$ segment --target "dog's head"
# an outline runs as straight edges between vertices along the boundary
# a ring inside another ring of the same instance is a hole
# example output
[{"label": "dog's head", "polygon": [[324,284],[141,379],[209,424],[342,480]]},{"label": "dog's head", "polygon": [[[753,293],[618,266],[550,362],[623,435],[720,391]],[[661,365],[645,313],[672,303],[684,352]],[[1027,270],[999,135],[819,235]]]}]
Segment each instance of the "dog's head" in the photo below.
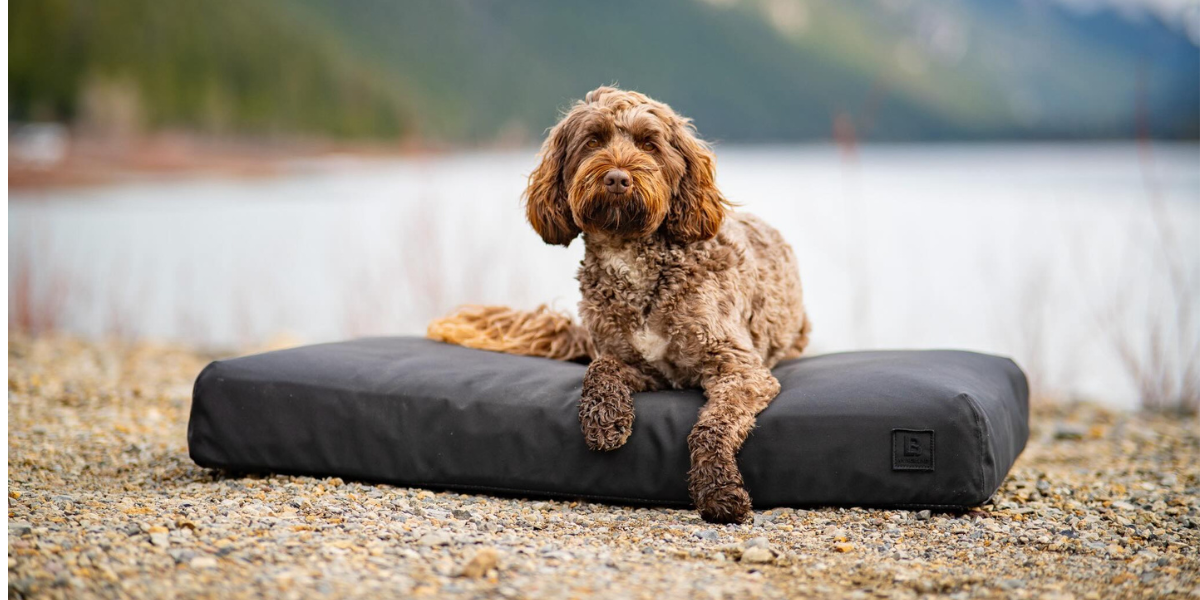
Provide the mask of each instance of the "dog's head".
[{"label": "dog's head", "polygon": [[691,121],[675,113],[670,107],[636,92],[601,86],[575,105],[550,132],[541,150],[540,164],[530,176],[525,194],[527,215],[532,227],[550,244],[568,245],[580,232],[601,233],[627,239],[645,237],[660,231],[683,243],[713,238],[723,221],[728,204],[715,185],[715,159],[705,142],[696,137]]}]

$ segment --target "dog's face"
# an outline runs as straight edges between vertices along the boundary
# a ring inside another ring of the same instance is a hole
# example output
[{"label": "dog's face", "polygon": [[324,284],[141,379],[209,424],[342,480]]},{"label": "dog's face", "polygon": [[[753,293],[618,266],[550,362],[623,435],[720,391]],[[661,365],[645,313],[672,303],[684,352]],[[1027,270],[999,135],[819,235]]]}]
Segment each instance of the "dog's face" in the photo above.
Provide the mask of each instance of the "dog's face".
[{"label": "dog's face", "polygon": [[542,147],[539,167],[531,174],[525,196],[528,221],[547,243],[567,246],[581,231],[630,239],[648,236],[660,231],[683,243],[713,238],[722,223],[728,204],[715,186],[715,160],[707,145],[696,137],[689,120],[674,113],[669,107],[638,93],[603,86],[591,92],[554,127]]}]

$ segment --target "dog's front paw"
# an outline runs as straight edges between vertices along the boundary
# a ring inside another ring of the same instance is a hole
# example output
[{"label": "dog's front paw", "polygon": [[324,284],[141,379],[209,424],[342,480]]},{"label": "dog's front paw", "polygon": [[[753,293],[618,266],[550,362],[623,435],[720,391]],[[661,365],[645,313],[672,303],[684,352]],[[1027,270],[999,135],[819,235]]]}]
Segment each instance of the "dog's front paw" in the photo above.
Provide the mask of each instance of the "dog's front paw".
[{"label": "dog's front paw", "polygon": [[585,390],[580,402],[579,413],[581,427],[586,443],[591,450],[609,451],[614,450],[624,445],[631,434],[634,417],[632,396],[629,390],[622,386],[614,386],[604,389],[593,388]]},{"label": "dog's front paw", "polygon": [[731,523],[743,523],[749,521],[752,516],[751,500],[747,491],[738,485],[727,485],[721,487],[702,490],[695,494],[694,501],[701,516],[707,522],[722,524]]},{"label": "dog's front paw", "polygon": [[[702,450],[693,452],[693,465],[689,472],[689,493],[703,520],[714,523],[744,523],[752,517],[751,499],[748,493],[743,487],[743,481],[734,459],[717,453],[709,453]],[[690,440],[696,449],[697,436],[693,435]]]}]

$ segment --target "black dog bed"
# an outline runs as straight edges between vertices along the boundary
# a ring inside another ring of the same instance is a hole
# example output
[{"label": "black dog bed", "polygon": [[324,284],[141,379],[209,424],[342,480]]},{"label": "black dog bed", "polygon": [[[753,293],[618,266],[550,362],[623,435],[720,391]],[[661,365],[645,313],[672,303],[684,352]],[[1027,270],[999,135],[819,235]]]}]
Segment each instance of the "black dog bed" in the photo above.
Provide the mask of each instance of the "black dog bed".
[{"label": "black dog bed", "polygon": [[[584,365],[473,350],[420,338],[367,338],[212,362],[196,379],[188,436],[191,457],[201,466],[239,471],[332,476],[438,489],[679,506],[690,505],[686,482],[689,460],[686,437],[704,400],[698,389],[637,394],[634,430],[626,446],[608,453],[589,451],[580,432],[577,413]],[[956,509],[982,504],[998,488],[1028,437],[1028,392],[1025,374],[1009,359],[962,351],[873,351],[824,355],[784,362],[774,370],[783,392],[762,414],[738,458],[755,507],[831,505]]]}]

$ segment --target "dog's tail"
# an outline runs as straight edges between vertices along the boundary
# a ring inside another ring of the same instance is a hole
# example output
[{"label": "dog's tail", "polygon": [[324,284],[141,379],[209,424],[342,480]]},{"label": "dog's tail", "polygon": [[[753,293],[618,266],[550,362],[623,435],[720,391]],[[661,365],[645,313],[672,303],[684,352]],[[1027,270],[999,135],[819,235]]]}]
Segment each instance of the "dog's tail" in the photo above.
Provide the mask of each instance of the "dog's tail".
[{"label": "dog's tail", "polygon": [[543,305],[532,311],[521,311],[499,306],[466,305],[448,316],[433,320],[427,328],[427,337],[434,340],[479,349],[530,356],[536,356],[568,361],[586,360],[594,356],[594,348],[587,330],[572,321],[570,317]]}]

